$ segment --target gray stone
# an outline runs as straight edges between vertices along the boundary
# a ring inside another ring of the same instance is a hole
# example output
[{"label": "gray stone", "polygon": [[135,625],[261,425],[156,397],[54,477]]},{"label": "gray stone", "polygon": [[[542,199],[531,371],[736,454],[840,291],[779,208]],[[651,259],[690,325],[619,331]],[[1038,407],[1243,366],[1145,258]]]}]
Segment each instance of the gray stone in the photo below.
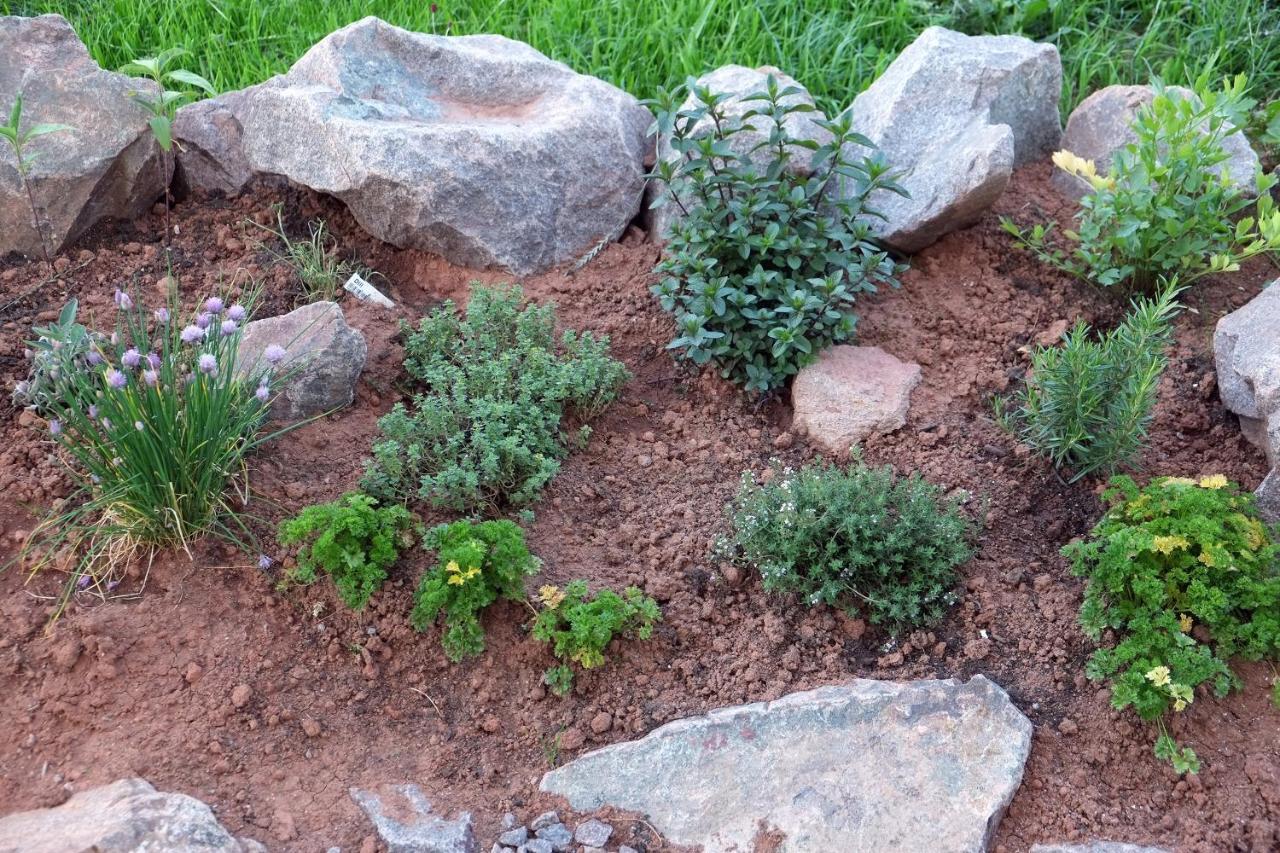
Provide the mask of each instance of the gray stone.
[{"label": "gray stone", "polygon": [[557,811],[548,811],[539,815],[529,824],[529,828],[535,832],[545,827],[560,823],[561,821]]},{"label": "gray stone", "polygon": [[480,845],[474,837],[471,814],[463,811],[453,821],[432,813],[431,803],[416,785],[406,784],[386,787],[382,793],[354,788],[349,789],[350,796],[371,820],[379,837],[387,845],[389,853],[477,853]]},{"label": "gray stone", "polygon": [[1047,155],[1056,147],[1062,130],[1058,110],[1062,72],[1057,48],[1015,36],[968,36],[938,27],[929,27],[852,104],[853,126],[879,147],[891,166],[902,172],[898,181],[910,192],[910,199],[886,192],[873,197],[872,203],[887,219],[872,227],[882,241],[901,251],[916,252],[951,231],[973,224],[1003,192],[1013,168]]},{"label": "gray stone", "polygon": [[662,726],[642,739],[599,749],[545,774],[540,788],[565,797],[576,811],[593,811],[607,805],[643,813],[671,844],[702,845],[705,853],[750,849],[762,822],[785,834],[780,853],[822,850],[926,850],[936,853],[985,850],[1021,779],[1033,728],[1000,688],[980,675],[964,684],[952,681],[889,682],[864,680],[788,695],[777,701],[726,708]]},{"label": "gray stone", "polygon": [[243,131],[235,110],[243,105],[244,92],[230,92],[214,98],[185,105],[178,110],[173,128],[177,152],[177,182],[187,189],[231,196],[239,194],[253,179],[254,174],[243,148]]},{"label": "gray stone", "polygon": [[890,433],[906,424],[911,392],[920,382],[921,370],[918,365],[902,361],[876,347],[837,345],[824,350],[814,363],[801,369],[794,380],[792,390],[793,424],[797,430],[805,433],[812,444],[827,452],[840,456],[848,453],[851,447],[873,433]]},{"label": "gray stone", "polygon": [[1280,468],[1274,468],[1268,475],[1255,493],[1256,504],[1260,517],[1269,524],[1280,524]]},{"label": "gray stone", "polygon": [[1272,466],[1280,465],[1280,284],[1273,282],[1247,304],[1218,320],[1214,336],[1214,351],[1219,395],[1225,407],[1239,416],[1243,432],[1248,439],[1264,449]]},{"label": "gray stone", "polygon": [[253,171],[282,175],[299,184],[341,198],[368,233],[393,245],[434,251],[452,262],[475,267],[497,266],[523,276],[577,258],[603,240],[616,239],[639,209],[644,188],[646,137],[653,116],[634,97],[598,79],[579,74],[522,43],[494,35],[438,36],[407,32],[371,16],[336,31],[317,43],[285,74],[242,92],[243,103],[233,110],[242,128],[244,152]]},{"label": "gray stone", "polygon": [[613,833],[613,827],[602,821],[592,818],[578,825],[573,836],[577,842],[584,845],[594,847],[604,847]]},{"label": "gray stone", "polygon": [[626,845],[624,845],[618,848],[618,853],[640,853],[636,849]]},{"label": "gray stone", "polygon": [[[131,219],[147,211],[169,183],[171,163],[161,163],[160,150],[149,129],[146,110],[129,96],[133,93],[156,94],[155,84],[99,68],[66,20],[57,14],[34,17],[0,17],[0,109],[6,119],[17,93],[23,96],[22,128],[45,123],[67,125],[73,129],[33,139],[27,153],[34,158],[30,178],[46,236],[53,251],[60,251],[96,224],[109,218]],[[14,250],[33,257],[41,253],[41,243],[12,154],[5,145],[0,151],[0,256]]]},{"label": "gray stone", "polygon": [[[769,77],[774,77],[780,90],[792,87],[801,90],[782,99],[781,103],[788,105],[805,104],[813,108],[815,102],[806,89],[794,79],[776,68],[768,66],[753,69],[738,65],[725,65],[698,78],[696,84],[726,97],[721,106],[727,118],[735,122],[741,121],[748,111],[762,108],[762,102],[745,100],[751,96],[766,90]],[[771,121],[759,116],[746,120],[747,129],[729,137],[729,149],[739,156],[749,156],[758,168],[765,169],[772,158],[771,151],[755,149],[762,142],[767,142]],[[825,116],[815,108],[812,112],[794,112],[784,121],[784,128],[793,138],[825,144],[831,141],[831,133],[817,124]],[[680,215],[680,207],[670,202],[652,211],[650,229],[655,235],[666,236],[671,225]],[[811,153],[802,147],[792,146],[793,159],[789,162],[790,172],[803,175],[810,172]],[[673,163],[680,156],[672,148],[669,134],[658,138],[658,158]],[[709,117],[703,117],[690,128],[693,138],[705,138],[714,131],[714,121]],[[681,110],[693,109],[702,102],[691,92],[682,105]],[[655,181],[651,189],[656,193],[668,192],[661,182]],[[683,196],[680,200],[687,208],[695,202]]]},{"label": "gray stone", "polygon": [[262,845],[250,839],[237,839],[224,829],[206,804],[184,794],[159,792],[145,780],[132,778],[77,793],[60,806],[12,814],[0,819],[0,850],[27,853],[61,853],[92,850],[98,853],[131,853],[142,850],[162,850],[168,853],[266,853]]},{"label": "gray stone", "polygon": [[537,837],[550,843],[556,853],[563,853],[571,848],[573,844],[573,834],[563,823],[555,823],[536,830]]},{"label": "gray stone", "polygon": [[500,825],[503,830],[510,830],[520,825],[517,817],[514,813],[508,812],[503,815]]},{"label": "gray stone", "polygon": [[[1070,115],[1059,147],[1085,159],[1094,161],[1099,174],[1106,174],[1115,152],[1138,139],[1132,125],[1138,111],[1154,99],[1155,92],[1152,86],[1113,85],[1098,90],[1082,101]],[[1226,172],[1232,184],[1250,196],[1255,194],[1255,174],[1261,162],[1243,133],[1237,132],[1224,138],[1223,146],[1230,159],[1214,169],[1215,174]],[[1057,169],[1052,180],[1058,189],[1072,198],[1080,198],[1092,189],[1082,180]],[[1198,104],[1199,100],[1191,89],[1170,87],[1173,92]]]},{"label": "gray stone", "polygon": [[554,849],[552,844],[549,840],[536,838],[528,841],[518,849],[519,853],[554,853]]},{"label": "gray stone", "polygon": [[501,844],[516,847],[523,843],[528,839],[529,833],[528,829],[523,826],[518,827],[505,831],[500,835],[498,840]]},{"label": "gray stone", "polygon": [[1088,843],[1078,844],[1053,844],[1047,845],[1037,844],[1032,846],[1031,853],[1173,853],[1166,848],[1105,841],[1093,841]]},{"label": "gray stone", "polygon": [[[252,321],[245,326],[239,348],[237,369],[243,375],[255,377],[267,370],[269,375],[284,377],[284,384],[273,383],[270,416],[273,420],[295,420],[309,417],[348,405],[353,401],[356,383],[365,363],[367,347],[363,334],[347,325],[341,310],[336,303],[320,301],[308,304],[285,315]],[[284,360],[272,368],[266,357],[266,350],[274,343],[287,351]]]}]

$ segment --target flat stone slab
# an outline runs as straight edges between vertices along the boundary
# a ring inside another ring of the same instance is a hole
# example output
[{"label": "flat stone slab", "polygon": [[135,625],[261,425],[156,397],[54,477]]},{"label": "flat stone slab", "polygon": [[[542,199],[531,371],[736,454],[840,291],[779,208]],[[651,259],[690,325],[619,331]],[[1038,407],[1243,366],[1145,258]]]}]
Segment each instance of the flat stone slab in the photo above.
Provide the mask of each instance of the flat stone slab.
[{"label": "flat stone slab", "polygon": [[0,819],[0,851],[20,853],[67,853],[71,851],[93,851],[97,853],[137,853],[141,851],[164,851],[168,853],[266,853],[266,848],[254,840],[235,838],[221,826],[209,806],[199,800],[182,794],[160,792],[143,779],[131,778],[79,792],[57,807],[16,813]]},{"label": "flat stone slab", "polygon": [[904,362],[876,347],[837,345],[824,350],[816,362],[800,370],[792,385],[793,421],[796,428],[806,434],[811,443],[830,454],[846,455],[852,446],[874,433],[889,433],[905,425],[909,409],[911,392],[921,381],[921,368],[914,363]]},{"label": "flat stone slab", "polygon": [[541,790],[564,796],[575,810],[589,812],[608,805],[644,814],[671,843],[703,846],[704,853],[746,852],[762,828],[784,835],[778,853],[837,851],[844,853],[964,853],[984,851],[1021,780],[1033,729],[1002,689],[981,675],[967,682],[930,680],[910,682],[863,680],[788,695],[776,701],[727,708],[662,726],[641,739],[596,750],[544,775]]}]

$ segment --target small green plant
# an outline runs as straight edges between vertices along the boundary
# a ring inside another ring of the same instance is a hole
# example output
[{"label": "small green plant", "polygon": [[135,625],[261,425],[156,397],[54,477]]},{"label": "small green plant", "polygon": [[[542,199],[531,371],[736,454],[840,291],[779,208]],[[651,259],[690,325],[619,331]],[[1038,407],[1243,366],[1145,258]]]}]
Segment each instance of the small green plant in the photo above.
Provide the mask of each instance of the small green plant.
[{"label": "small green plant", "polygon": [[[48,326],[32,328],[37,339],[27,342],[32,356],[29,377],[14,387],[13,402],[19,406],[32,406],[43,417],[53,417],[59,399],[66,401],[64,395],[76,393],[82,389],[65,381],[67,376],[84,368],[90,357],[94,341],[88,330],[77,321],[78,301],[73,297],[62,309],[57,320]],[[87,406],[93,399],[84,399],[76,402]]]},{"label": "small green plant", "polygon": [[[857,323],[852,307],[858,295],[896,282],[904,268],[871,242],[869,196],[880,190],[905,194],[880,158],[852,154],[859,147],[872,150],[872,142],[852,130],[848,111],[832,121],[814,121],[832,135],[826,144],[793,137],[786,120],[814,108],[793,98],[800,90],[780,87],[771,75],[765,90],[743,100],[753,105],[741,118],[726,113],[726,96],[690,83],[695,105],[681,109],[682,90],[663,92],[654,103],[657,133],[669,137],[674,158],[660,158],[652,176],[668,188],[653,204],[678,206],[681,215],[672,227],[658,271],[663,279],[651,288],[665,310],[675,313],[678,335],[668,346],[696,365],[716,364],[724,376],[757,393],[777,389],[828,346],[852,338]],[[735,136],[760,131],[767,139],[745,153],[734,151]]]},{"label": "small green plant", "polygon": [[51,265],[51,251],[44,221],[36,201],[31,179],[31,170],[39,154],[28,149],[32,140],[49,134],[73,130],[67,125],[48,123],[38,124],[21,130],[23,99],[19,93],[15,99],[7,124],[0,127],[0,137],[7,142],[15,157],[16,168],[32,214],[32,223],[39,240],[44,260]]},{"label": "small green plant", "polygon": [[345,282],[356,272],[366,279],[372,274],[365,267],[340,259],[324,220],[309,222],[309,239],[291,240],[284,226],[282,206],[276,205],[277,225],[275,229],[253,223],[278,239],[283,247],[281,251],[273,253],[277,261],[286,264],[294,270],[302,286],[300,302],[336,301]]},{"label": "small green plant", "polygon": [[[185,327],[176,320],[176,306],[146,313],[123,291],[115,292],[118,317],[113,334],[90,333],[86,352],[72,358],[72,369],[60,369],[40,393],[39,404],[48,418],[48,435],[58,445],[79,488],[66,505],[41,523],[23,551],[35,570],[51,564],[64,564],[75,582],[102,582],[141,549],[188,545],[196,536],[215,535],[242,547],[253,538],[240,516],[248,499],[246,454],[285,430],[263,436],[259,433],[275,387],[290,375],[277,369],[286,352],[278,345],[268,347],[264,364],[237,370],[237,351],[253,298],[228,306],[215,295]],[[75,313],[64,309],[62,320],[71,321]]]},{"label": "small green plant", "polygon": [[484,649],[484,631],[479,619],[480,612],[500,598],[512,601],[525,601],[523,579],[539,571],[540,563],[527,549],[523,530],[513,522],[504,519],[474,523],[466,520],[438,526],[429,531],[423,539],[423,547],[437,553],[438,564],[423,576],[415,593],[411,622],[416,631],[426,631],[443,613],[445,626],[441,641],[447,657],[456,662],[467,656],[480,654]]},{"label": "small green plant", "polygon": [[[556,472],[569,444],[561,423],[567,413],[583,421],[600,412],[614,399],[628,375],[624,365],[608,357],[607,340],[566,332],[556,346],[554,307],[530,306],[522,310],[520,288],[475,288],[464,318],[448,302],[422,321],[417,330],[405,329],[405,368],[420,391],[413,396],[412,412],[401,403],[378,422],[385,439],[375,445],[362,482],[363,490],[378,497],[405,502],[416,498],[437,507],[465,510],[489,509],[504,502],[516,507],[532,502]],[[579,441],[589,434],[583,426]]]},{"label": "small green plant", "polygon": [[1197,772],[1200,764],[1193,750],[1177,744],[1164,723],[1168,712],[1184,712],[1204,684],[1220,697],[1242,684],[1228,664],[1233,656],[1253,660],[1280,657],[1280,550],[1273,534],[1257,518],[1253,498],[1219,475],[1199,479],[1161,477],[1140,490],[1130,477],[1115,477],[1104,497],[1112,506],[1087,537],[1063,548],[1075,574],[1088,580],[1079,619],[1086,633],[1097,643],[1105,631],[1115,631],[1115,644],[1096,650],[1085,669],[1090,679],[1111,681],[1113,707],[1132,707],[1142,719],[1156,722],[1159,732],[1154,753],[1181,773]]},{"label": "small green plant", "polygon": [[348,493],[336,501],[307,507],[296,517],[280,524],[278,539],[283,546],[304,543],[298,554],[296,567],[291,574],[291,580],[307,584],[315,581],[319,568],[333,577],[340,598],[353,610],[361,610],[387,577],[387,570],[398,558],[405,534],[414,518],[404,507],[397,505],[380,507],[375,499],[361,493]]},{"label": "small green plant", "polygon": [[143,92],[131,93],[132,98],[149,113],[148,125],[161,150],[158,166],[161,172],[161,183],[165,188],[165,247],[170,245],[172,233],[169,210],[170,206],[169,177],[173,164],[173,124],[178,108],[186,101],[197,97],[196,89],[210,96],[216,95],[214,88],[204,77],[183,68],[173,67],[176,61],[190,54],[184,48],[170,48],[154,56],[136,59],[126,64],[120,69],[121,73],[148,78],[159,88],[155,95]]},{"label": "small green plant", "polygon": [[739,494],[729,507],[732,535],[717,542],[716,555],[760,570],[765,591],[797,594],[808,606],[823,604],[864,612],[869,620],[895,631],[936,621],[954,601],[955,569],[970,558],[972,526],[959,509],[959,502],[942,498],[937,487],[914,475],[900,479],[890,467],[874,468],[856,460],[844,470],[824,463],[793,470],[774,466],[772,478],[758,486],[748,472],[743,474]]},{"label": "small green plant", "polygon": [[1055,165],[1089,185],[1090,193],[1082,199],[1076,230],[1063,233],[1074,246],[1067,253],[1051,245],[1048,238],[1055,224],[1037,225],[1027,232],[1006,218],[1001,223],[1019,245],[1055,267],[1105,287],[1117,286],[1129,292],[1151,292],[1162,279],[1178,278],[1185,286],[1208,274],[1237,270],[1243,260],[1280,249],[1280,216],[1269,193],[1277,177],[1258,173],[1256,181],[1255,215],[1241,217],[1254,201],[1230,183],[1225,173],[1215,174],[1229,160],[1222,141],[1240,129],[1233,119],[1241,116],[1246,80],[1240,75],[1218,92],[1208,90],[1203,79],[1197,84],[1197,100],[1186,98],[1155,81],[1156,94],[1152,102],[1139,111],[1133,125],[1138,140],[1115,153],[1108,176],[1097,175],[1095,164],[1064,150],[1054,155]]},{"label": "small green plant", "polygon": [[1109,473],[1132,459],[1144,446],[1172,333],[1170,321],[1177,312],[1177,288],[1171,286],[1157,300],[1136,299],[1129,314],[1118,327],[1093,339],[1088,325],[1078,321],[1060,346],[1038,347],[1032,352],[1032,363],[1026,384],[1010,401],[998,397],[993,401],[998,424],[1045,457],[1059,470],[1068,470],[1071,483],[1098,471]]},{"label": "small green plant", "polygon": [[572,687],[574,672],[571,665],[576,664],[587,670],[605,664],[604,651],[615,636],[630,636],[642,640],[650,639],[655,624],[662,619],[657,602],[634,587],[627,587],[621,595],[611,590],[602,590],[590,598],[586,580],[574,580],[563,587],[543,586],[538,593],[542,607],[533,624],[532,635],[535,639],[551,644],[553,654],[562,662],[546,671],[544,681],[556,695],[566,695]]}]

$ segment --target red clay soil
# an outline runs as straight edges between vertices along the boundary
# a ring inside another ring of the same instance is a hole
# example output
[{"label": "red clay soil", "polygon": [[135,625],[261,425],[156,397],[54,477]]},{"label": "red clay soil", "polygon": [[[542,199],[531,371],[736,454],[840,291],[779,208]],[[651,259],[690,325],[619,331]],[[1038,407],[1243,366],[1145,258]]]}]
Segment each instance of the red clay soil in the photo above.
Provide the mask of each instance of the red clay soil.
[{"label": "red clay soil", "polygon": [[[1241,666],[1247,689],[1220,701],[1203,695],[1173,728],[1203,759],[1203,773],[1182,781],[1152,756],[1153,729],[1109,707],[1107,691],[1081,674],[1091,647],[1075,620],[1082,589],[1057,551],[1091,526],[1101,512],[1096,481],[1068,486],[991,422],[989,398],[1023,376],[1027,345],[1052,338],[1077,317],[1108,324],[1121,313],[1111,296],[1055,273],[1010,247],[997,215],[1028,221],[1070,215],[1047,185],[1047,165],[1023,169],[991,215],[916,256],[901,288],[860,301],[860,341],[924,366],[906,429],[868,443],[864,456],[972,495],[967,509],[984,524],[978,554],[962,571],[962,599],[943,623],[896,641],[839,612],[763,594],[756,577],[708,561],[709,543],[726,528],[723,510],[743,470],[763,471],[774,457],[797,465],[816,456],[790,429],[785,399],[759,407],[720,380],[678,369],[664,348],[673,327],[647,291],[659,249],[634,231],[573,276],[552,272],[523,282],[530,299],[557,301],[565,326],[607,333],[634,375],[619,401],[596,421],[589,446],[569,458],[537,507],[529,541],[546,566],[533,585],[586,577],[593,586],[637,584],[661,601],[666,618],[651,643],[618,643],[606,667],[579,677],[572,696],[556,699],[539,684],[550,655],[527,635],[528,609],[504,603],[485,614],[488,653],[458,665],[446,663],[436,631],[416,635],[407,622],[411,592],[430,555],[406,554],[364,614],[346,611],[326,584],[279,590],[279,570],[257,570],[254,557],[210,545],[167,557],[124,581],[109,601],[83,592],[47,637],[44,630],[61,577],[8,570],[0,583],[0,812],[57,804],[75,790],[132,775],[207,800],[229,828],[286,851],[373,847],[370,826],[348,796],[348,787],[417,782],[442,810],[471,809],[486,848],[506,810],[527,819],[550,802],[536,791],[542,772],[593,747],[633,738],[675,718],[855,678],[992,677],[1036,726],[1024,782],[999,830],[995,850],[1026,851],[1032,843],[1096,838],[1160,844],[1182,851],[1266,851],[1280,848],[1280,713],[1268,704],[1272,666]],[[396,311],[344,301],[347,317],[369,340],[369,360],[355,406],[276,441],[250,460],[260,535],[270,544],[271,522],[354,487],[381,415],[401,396],[396,321],[418,317],[444,298],[465,299],[469,282],[506,280],[375,243],[333,201],[266,190],[250,199],[185,201],[177,209],[176,271],[189,298],[257,276],[266,280],[271,313],[290,307],[297,282],[261,248],[246,216],[269,222],[278,195],[294,227],[324,215],[347,252],[384,274]],[[1152,474],[1223,474],[1254,489],[1265,473],[1262,455],[1247,443],[1216,395],[1210,337],[1217,317],[1249,300],[1275,270],[1261,264],[1198,286],[1181,318],[1142,470]],[[58,263],[64,276],[22,297],[45,277],[39,265],[0,265],[0,377],[7,386],[24,376],[23,342],[33,322],[50,320],[70,294],[107,319],[114,287],[131,283],[147,294],[164,274],[160,216],[93,234]],[[0,404],[0,532],[8,552],[67,485],[39,423]]]}]

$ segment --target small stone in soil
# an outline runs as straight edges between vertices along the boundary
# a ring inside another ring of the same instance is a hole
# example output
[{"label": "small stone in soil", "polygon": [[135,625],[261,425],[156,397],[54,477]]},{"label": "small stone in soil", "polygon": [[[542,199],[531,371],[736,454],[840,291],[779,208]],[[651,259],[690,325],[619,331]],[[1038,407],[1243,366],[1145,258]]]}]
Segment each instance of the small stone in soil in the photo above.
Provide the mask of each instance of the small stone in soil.
[{"label": "small stone in soil", "polygon": [[234,707],[238,709],[243,707],[248,704],[252,696],[252,691],[249,685],[241,683],[235,686],[231,692],[231,702]]},{"label": "small stone in soil", "polygon": [[607,843],[613,832],[613,828],[608,824],[593,818],[578,825],[574,834],[574,839],[580,844],[590,847],[602,847]]},{"label": "small stone in soil", "polygon": [[308,738],[313,738],[318,737],[321,733],[321,726],[319,722],[311,718],[303,719],[302,726],[303,730]]},{"label": "small stone in soil", "polygon": [[499,836],[498,841],[500,844],[513,847],[517,847],[527,841],[529,833],[527,829],[523,826],[518,827],[505,831]]},{"label": "small stone in soil", "polygon": [[560,823],[555,823],[537,830],[536,834],[538,838],[549,842],[557,853],[571,849],[573,842],[573,835],[567,827]]},{"label": "small stone in soil", "polygon": [[529,824],[529,828],[535,832],[545,827],[560,823],[558,812],[553,810],[541,814],[537,817]]},{"label": "small stone in soil", "polygon": [[518,849],[519,853],[556,853],[551,843],[544,839],[532,839]]}]

